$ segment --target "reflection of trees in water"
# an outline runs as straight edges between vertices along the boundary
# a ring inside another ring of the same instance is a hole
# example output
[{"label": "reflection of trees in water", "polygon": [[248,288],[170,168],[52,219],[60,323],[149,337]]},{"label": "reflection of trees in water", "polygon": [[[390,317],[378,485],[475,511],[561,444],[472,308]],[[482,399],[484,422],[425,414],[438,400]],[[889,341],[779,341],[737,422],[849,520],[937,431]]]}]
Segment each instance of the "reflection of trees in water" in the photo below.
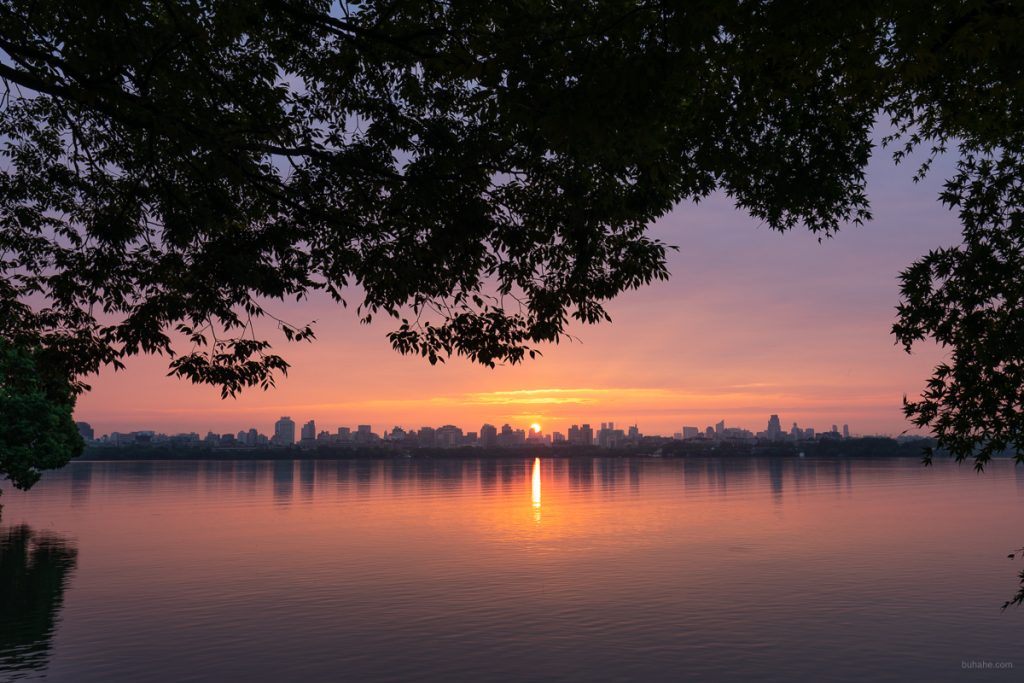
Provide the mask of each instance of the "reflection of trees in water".
[{"label": "reflection of trees in water", "polygon": [[17,672],[44,669],[47,663],[57,615],[62,605],[64,592],[77,560],[77,548],[66,539],[51,533],[33,531],[28,525],[0,528],[0,676],[17,676]]}]

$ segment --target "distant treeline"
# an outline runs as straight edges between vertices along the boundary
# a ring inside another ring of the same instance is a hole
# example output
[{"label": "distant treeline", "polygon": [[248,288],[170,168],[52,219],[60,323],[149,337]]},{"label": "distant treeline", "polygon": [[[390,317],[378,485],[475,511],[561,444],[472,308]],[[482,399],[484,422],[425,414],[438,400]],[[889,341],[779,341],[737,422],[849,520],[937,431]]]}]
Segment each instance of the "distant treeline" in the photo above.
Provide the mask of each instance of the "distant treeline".
[{"label": "distant treeline", "polygon": [[936,447],[933,439],[918,439],[902,442],[886,437],[860,437],[847,439],[828,438],[802,442],[772,442],[760,441],[754,444],[737,441],[706,441],[702,440],[682,441],[670,441],[660,446],[663,457],[707,456],[824,457],[921,457],[926,447]]},{"label": "distant treeline", "polygon": [[192,446],[164,444],[141,444],[121,447],[91,446],[86,448],[80,460],[282,460],[305,459],[429,458],[546,457],[676,457],[699,456],[741,457],[747,456],[786,457],[921,457],[924,447],[934,447],[934,441],[927,439],[902,442],[884,436],[847,439],[826,439],[810,442],[788,443],[692,440],[688,441],[648,438],[636,447],[611,449],[594,446],[563,445],[547,446],[528,445],[491,449],[476,447],[406,449],[393,446],[350,446],[322,445],[310,448],[290,447],[261,448]]}]

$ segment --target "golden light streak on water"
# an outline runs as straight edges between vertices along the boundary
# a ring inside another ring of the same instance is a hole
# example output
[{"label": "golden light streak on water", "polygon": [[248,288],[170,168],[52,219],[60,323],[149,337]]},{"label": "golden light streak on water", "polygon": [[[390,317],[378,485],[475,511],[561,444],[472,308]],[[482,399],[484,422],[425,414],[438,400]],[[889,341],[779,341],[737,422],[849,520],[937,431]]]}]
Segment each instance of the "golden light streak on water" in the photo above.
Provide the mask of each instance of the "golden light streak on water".
[{"label": "golden light streak on water", "polygon": [[540,510],[541,504],[541,481],[540,460],[538,456],[534,462],[532,472],[532,500],[534,511],[534,520],[539,523],[541,516]]}]

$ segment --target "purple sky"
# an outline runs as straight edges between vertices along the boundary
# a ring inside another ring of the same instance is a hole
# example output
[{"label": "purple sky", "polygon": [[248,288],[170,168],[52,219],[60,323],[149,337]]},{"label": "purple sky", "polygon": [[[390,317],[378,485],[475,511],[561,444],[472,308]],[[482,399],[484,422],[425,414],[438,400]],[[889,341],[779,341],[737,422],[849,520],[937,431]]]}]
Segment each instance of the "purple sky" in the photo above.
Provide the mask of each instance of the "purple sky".
[{"label": "purple sky", "polygon": [[681,249],[668,257],[672,279],[622,296],[609,305],[613,323],[572,329],[580,341],[546,347],[541,359],[491,370],[455,358],[440,368],[392,352],[386,338],[387,322],[361,327],[352,313],[323,300],[281,305],[275,312],[293,322],[318,321],[315,343],[278,346],[294,368],[271,392],[252,391],[234,400],[221,401],[217,390],[166,378],[166,358],[131,359],[127,372],[104,372],[80,401],[75,418],[91,422],[98,432],[135,430],[232,432],[252,426],[269,433],[276,417],[287,414],[299,421],[315,419],[319,429],[370,422],[376,430],[453,423],[474,431],[484,422],[522,426],[538,421],[546,431],[563,431],[573,422],[637,424],[644,433],[672,434],[685,425],[702,427],[724,418],[728,425],[763,430],[770,413],[778,413],[786,430],[794,421],[820,430],[848,422],[853,434],[899,433],[908,428],[901,411],[902,395],[916,396],[942,353],[924,344],[910,357],[897,347],[889,333],[898,299],[898,271],[931,248],[958,243],[957,217],[937,203],[937,194],[953,162],[940,159],[925,182],[913,184],[914,165],[894,166],[887,151],[877,151],[867,177],[875,220],[862,227],[850,226],[823,243],[805,231],[777,234],[734,208],[719,194],[696,206],[685,202],[651,228],[654,235]]}]

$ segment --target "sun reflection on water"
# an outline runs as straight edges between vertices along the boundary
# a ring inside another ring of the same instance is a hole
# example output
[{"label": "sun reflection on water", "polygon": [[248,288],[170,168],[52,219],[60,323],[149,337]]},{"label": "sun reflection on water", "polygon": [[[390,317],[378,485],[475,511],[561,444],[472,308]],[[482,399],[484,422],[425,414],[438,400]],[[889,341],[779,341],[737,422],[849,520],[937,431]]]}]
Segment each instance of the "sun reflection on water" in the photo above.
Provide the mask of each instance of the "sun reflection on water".
[{"label": "sun reflection on water", "polygon": [[540,460],[538,456],[533,463],[532,476],[532,501],[534,512],[534,520],[539,523],[541,516],[540,508],[541,506],[541,483]]}]

